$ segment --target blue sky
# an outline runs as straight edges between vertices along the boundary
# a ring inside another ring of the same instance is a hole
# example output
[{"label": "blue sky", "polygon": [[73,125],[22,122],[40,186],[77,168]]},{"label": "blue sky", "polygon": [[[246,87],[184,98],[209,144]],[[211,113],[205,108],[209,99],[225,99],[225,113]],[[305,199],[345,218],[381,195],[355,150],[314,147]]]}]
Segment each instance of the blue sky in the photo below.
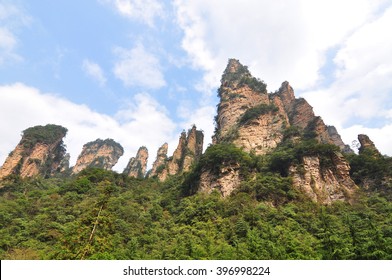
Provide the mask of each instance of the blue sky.
[{"label": "blue sky", "polygon": [[0,0],[0,163],[19,141],[21,131],[32,125],[55,123],[67,127],[69,131],[65,140],[73,163],[86,142],[100,138],[112,138],[124,146],[125,153],[114,170],[121,171],[140,146],[146,145],[150,153],[149,165],[154,160],[158,147],[165,142],[169,142],[169,153],[175,149],[180,132],[194,124],[205,132],[205,143],[209,143],[214,128],[213,119],[218,101],[216,94],[220,78],[229,58],[236,58],[249,67],[251,73],[267,82],[269,91],[276,91],[284,80],[290,81],[298,97],[305,97],[327,124],[335,125],[345,141],[350,145],[359,133],[367,133],[384,154],[392,155],[392,147],[389,140],[392,136],[392,42],[389,30],[392,25],[392,3],[386,0],[318,0],[269,1],[265,0],[230,1],[184,0],[163,1],[153,0],[87,0],[83,1],[19,0]]}]

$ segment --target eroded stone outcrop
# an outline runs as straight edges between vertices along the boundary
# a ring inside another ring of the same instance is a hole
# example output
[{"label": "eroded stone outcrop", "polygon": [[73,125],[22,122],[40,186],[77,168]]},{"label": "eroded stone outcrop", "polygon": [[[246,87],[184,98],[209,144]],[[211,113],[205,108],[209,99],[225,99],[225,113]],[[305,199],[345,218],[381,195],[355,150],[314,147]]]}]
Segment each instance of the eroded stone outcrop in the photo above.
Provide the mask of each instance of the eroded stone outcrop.
[{"label": "eroded stone outcrop", "polygon": [[359,150],[359,154],[367,153],[374,156],[375,157],[380,157],[382,156],[378,149],[376,147],[374,143],[367,135],[363,134],[359,134],[358,136],[358,140],[360,144]]},{"label": "eroded stone outcrop", "polygon": [[[277,92],[269,94],[263,81],[253,77],[245,66],[241,65],[238,60],[230,59],[227,67],[223,74],[220,87],[218,91],[220,99],[216,119],[216,129],[213,144],[232,143],[246,152],[258,155],[264,155],[274,151],[285,139],[287,128],[295,128],[299,135],[290,136],[290,140],[297,144],[303,139],[314,139],[320,143],[337,145],[343,152],[350,151],[342,140],[336,129],[325,124],[321,117],[315,116],[313,109],[305,99],[295,97],[294,90],[286,80],[281,86]],[[320,165],[318,156],[310,157],[303,157],[301,167],[295,166],[290,167],[289,173],[294,179],[294,185],[302,190],[314,200],[324,204],[335,200],[348,199],[351,192],[356,186],[349,176],[349,165],[343,157],[334,154],[330,159],[331,167],[325,168]],[[199,190],[208,192],[208,188],[213,189],[219,189],[224,197],[232,192],[239,179],[236,169],[228,167],[225,171],[213,176],[208,170],[202,169],[200,179]],[[303,173],[298,172],[301,168]]]},{"label": "eroded stone outcrop", "polygon": [[147,148],[143,146],[144,147],[140,147],[137,153],[136,157],[132,157],[125,168],[123,173],[129,176],[129,177],[140,178],[144,178],[146,174],[147,166],[148,154],[148,150]]},{"label": "eroded stone outcrop", "polygon": [[58,172],[63,168],[61,164],[63,161],[65,153],[65,148],[63,143],[63,139],[67,133],[67,129],[61,126],[51,124],[44,126],[37,126],[29,128],[23,131],[22,139],[13,151],[9,155],[0,170],[0,179],[1,179],[13,174],[23,177],[31,177],[39,175],[45,177],[50,176]]},{"label": "eroded stone outcrop", "polygon": [[319,156],[306,156],[302,158],[302,163],[297,165],[293,165],[288,169],[293,180],[293,185],[304,193],[314,201],[323,204],[329,204],[334,201],[341,200],[351,200],[353,192],[358,188],[350,177],[350,166],[341,154],[337,152],[332,154],[329,159],[329,164],[323,166]]},{"label": "eroded stone outcrop", "polygon": [[192,165],[199,160],[201,155],[203,151],[203,147],[204,135],[202,131],[196,129],[196,126],[193,126],[187,133],[183,131],[180,136],[178,145],[173,154],[171,158],[167,158],[167,145],[166,143],[159,149],[157,154],[157,158],[153,165],[151,172],[149,173],[149,177],[153,177],[155,176],[161,181],[166,180],[169,175],[174,175],[189,171]]},{"label": "eroded stone outcrop", "polygon": [[91,167],[101,168],[107,170],[111,170],[113,166],[117,163],[118,159],[123,155],[124,151],[121,145],[111,139],[102,140],[98,139],[84,145],[81,153],[78,158],[76,163],[72,170],[74,174],[78,173],[84,169]]},{"label": "eroded stone outcrop", "polygon": [[167,160],[168,144],[164,143],[158,150],[157,154],[156,159],[153,164],[152,167],[147,176],[150,177],[155,177],[159,175],[163,176],[162,177],[162,178],[166,178],[167,174],[166,166]]},{"label": "eroded stone outcrop", "polygon": [[241,182],[240,169],[240,165],[237,163],[233,163],[228,165],[223,165],[219,170],[218,174],[214,173],[211,169],[203,169],[201,173],[199,184],[199,191],[207,193],[211,193],[215,190],[219,192],[223,197],[227,197],[235,190],[240,186]]}]

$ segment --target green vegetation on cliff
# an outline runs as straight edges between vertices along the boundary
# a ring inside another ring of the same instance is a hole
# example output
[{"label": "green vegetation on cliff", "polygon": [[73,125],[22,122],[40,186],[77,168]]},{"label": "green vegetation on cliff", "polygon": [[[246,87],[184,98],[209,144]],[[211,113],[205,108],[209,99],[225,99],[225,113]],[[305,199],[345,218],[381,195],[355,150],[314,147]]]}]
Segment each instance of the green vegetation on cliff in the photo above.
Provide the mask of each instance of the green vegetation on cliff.
[{"label": "green vegetation on cliff", "polygon": [[61,140],[67,134],[67,129],[61,126],[56,125],[52,124],[50,124],[43,126],[37,126],[31,127],[23,131],[23,136],[21,142],[25,148],[33,148],[36,143],[51,144],[55,143],[57,141]]}]

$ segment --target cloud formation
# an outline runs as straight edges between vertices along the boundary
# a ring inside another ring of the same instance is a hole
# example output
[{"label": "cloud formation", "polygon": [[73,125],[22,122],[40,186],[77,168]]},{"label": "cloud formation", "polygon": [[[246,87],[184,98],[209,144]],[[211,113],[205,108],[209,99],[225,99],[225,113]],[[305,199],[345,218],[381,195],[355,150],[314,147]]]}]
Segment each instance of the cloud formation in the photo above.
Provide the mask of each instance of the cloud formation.
[{"label": "cloud formation", "polygon": [[[348,143],[353,140],[352,127],[360,129],[357,134],[367,131],[379,139],[387,137],[391,122],[392,102],[390,98],[392,87],[391,72],[392,68],[391,49],[391,36],[386,35],[392,24],[391,6],[384,0],[312,1],[308,0],[278,1],[257,0],[241,1],[175,0],[177,21],[184,34],[182,44],[194,68],[204,71],[204,77],[198,88],[204,92],[214,93],[214,89],[219,86],[219,80],[228,58],[238,58],[243,64],[248,65],[253,75],[262,79],[268,84],[269,91],[277,90],[283,80],[288,80],[299,96],[304,96],[315,109],[316,114],[321,115],[327,123],[335,125]],[[392,154],[392,148],[378,140],[380,150],[384,153]]]},{"label": "cloud formation", "polygon": [[15,33],[15,31],[19,26],[23,25],[27,25],[29,21],[29,17],[22,12],[17,6],[5,2],[0,4],[0,65],[9,62],[21,61],[22,57],[18,54],[16,50],[18,43],[18,39]]},{"label": "cloud formation", "polygon": [[334,80],[327,88],[320,88],[315,91],[307,91],[302,94],[315,108],[317,113],[321,115],[328,123],[335,124],[341,127],[341,132],[348,142],[355,139],[354,129],[358,129],[356,134],[368,132],[379,146],[380,150],[384,153],[392,154],[392,146],[382,139],[390,139],[391,135],[392,120],[391,116],[392,106],[391,94],[392,88],[392,82],[390,78],[392,74],[392,38],[386,35],[392,23],[392,6],[374,20],[362,26],[348,37],[339,49],[333,59],[336,67]]},{"label": "cloud formation", "polygon": [[374,1],[365,0],[331,1],[308,1],[302,0],[288,1],[278,0],[271,4],[269,0],[245,1],[210,1],[206,0],[194,1],[176,0],[175,5],[177,12],[178,22],[184,33],[182,44],[192,61],[194,66],[206,71],[205,82],[212,83],[216,86],[220,74],[228,59],[232,57],[238,58],[252,70],[254,74],[265,80],[270,86],[270,90],[278,89],[282,81],[289,80],[299,89],[305,89],[313,86],[321,79],[319,69],[324,65],[326,58],[326,51],[330,48],[339,44],[344,40],[345,36],[357,28],[372,16],[373,12],[378,8]]},{"label": "cloud formation", "polygon": [[100,0],[110,4],[115,7],[115,8],[122,16],[145,23],[151,27],[154,26],[154,22],[156,18],[163,17],[163,6],[160,1],[154,0]]},{"label": "cloud formation", "polygon": [[94,80],[101,86],[105,86],[107,81],[103,70],[102,69],[98,64],[87,59],[85,59],[82,64],[82,68],[85,73]]},{"label": "cloud formation", "polygon": [[115,63],[113,71],[116,77],[121,80],[126,87],[136,86],[149,89],[158,89],[165,86],[166,84],[159,60],[155,55],[147,51],[141,43],[138,43],[134,48],[128,49],[117,47],[113,50],[118,60]]}]

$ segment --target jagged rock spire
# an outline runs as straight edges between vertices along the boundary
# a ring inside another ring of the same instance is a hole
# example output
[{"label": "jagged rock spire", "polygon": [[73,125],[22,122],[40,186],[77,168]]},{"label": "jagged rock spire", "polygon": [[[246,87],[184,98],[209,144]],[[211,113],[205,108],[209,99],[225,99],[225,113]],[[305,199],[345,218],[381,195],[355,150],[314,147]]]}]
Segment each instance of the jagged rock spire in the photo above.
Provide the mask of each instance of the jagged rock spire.
[{"label": "jagged rock spire", "polygon": [[142,146],[143,147],[140,147],[137,153],[136,157],[132,157],[128,163],[127,167],[125,168],[123,173],[128,175],[129,177],[140,178],[144,178],[146,174],[148,155],[148,150],[146,147]]},{"label": "jagged rock spire", "polygon": [[358,137],[359,143],[360,141],[359,154],[362,154],[367,153],[372,155],[375,157],[380,157],[382,156],[378,149],[376,147],[374,143],[367,135],[363,134],[359,134]]},{"label": "jagged rock spire", "polygon": [[158,151],[157,158],[149,175],[149,177],[157,176],[160,181],[164,181],[170,175],[174,175],[189,171],[193,163],[199,160],[203,150],[203,145],[204,135],[202,131],[196,129],[194,124],[187,134],[184,130],[181,134],[179,138],[179,142],[171,158],[167,158],[167,146],[166,142]]},{"label": "jagged rock spire", "polygon": [[[312,106],[303,98],[296,98],[293,89],[287,81],[283,82],[279,90],[273,94],[268,94],[264,83],[250,74],[247,67],[242,65],[235,59],[230,59],[228,64],[222,76],[221,85],[218,92],[220,98],[216,119],[216,128],[213,144],[231,143],[241,148],[246,152],[251,152],[257,155],[262,155],[272,152],[281,142],[286,140],[295,142],[304,139],[313,139],[321,143],[335,144],[340,147],[343,152],[347,147],[334,127],[328,127],[320,117],[315,115]],[[327,169],[320,165],[321,160],[318,155],[300,158],[303,173],[299,173],[300,167],[293,164],[288,172],[293,178],[293,185],[297,187],[307,185],[306,192],[316,201],[327,204],[334,200],[348,199],[349,195],[356,187],[349,175],[349,166],[346,160],[338,153],[328,155],[334,166]],[[228,166],[222,165],[220,174],[216,176],[209,176],[208,170],[204,170],[200,176],[199,188],[203,190],[210,189],[212,185],[227,190],[221,195],[229,195],[234,188],[232,182],[240,182],[238,167],[234,166]],[[295,138],[289,134],[296,130]],[[316,182],[310,179],[317,178]],[[314,188],[318,189],[313,193],[312,192]],[[291,132],[287,130],[291,127]]]},{"label": "jagged rock spire", "polygon": [[148,175],[148,177],[153,177],[159,175],[157,174],[162,172],[165,167],[167,160],[168,145],[169,144],[165,143],[158,149],[157,154],[157,156],[155,162],[154,162],[151,170]]}]

